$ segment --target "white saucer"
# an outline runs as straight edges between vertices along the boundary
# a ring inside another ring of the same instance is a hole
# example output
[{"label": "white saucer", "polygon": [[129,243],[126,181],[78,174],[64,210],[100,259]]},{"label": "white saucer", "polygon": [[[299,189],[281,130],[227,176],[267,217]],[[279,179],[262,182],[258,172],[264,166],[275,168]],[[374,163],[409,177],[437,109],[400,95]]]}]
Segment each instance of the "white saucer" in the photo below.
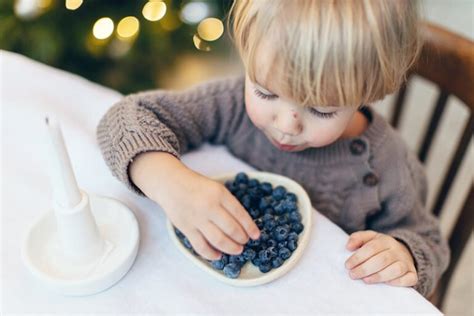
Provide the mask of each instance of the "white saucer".
[{"label": "white saucer", "polygon": [[56,220],[53,211],[48,213],[37,221],[29,230],[24,242],[22,250],[23,261],[31,273],[51,289],[64,295],[78,296],[94,294],[102,291],[110,287],[122,278],[128,271],[132,265],[137,254],[139,243],[139,229],[137,221],[132,211],[123,204],[116,200],[111,198],[89,195],[91,206],[91,210],[101,235],[105,242],[105,250],[102,256],[92,263],[87,265],[79,265],[69,261],[62,253],[60,245],[57,239]]},{"label": "white saucer", "polygon": [[[284,186],[288,192],[293,192],[298,197],[298,209],[302,216],[302,222],[304,229],[299,235],[298,246],[289,259],[286,260],[283,265],[266,273],[260,272],[258,268],[248,261],[243,267],[238,278],[233,279],[228,277],[220,270],[213,268],[211,264],[204,259],[194,255],[184,246],[176,235],[172,224],[168,219],[167,224],[168,233],[176,246],[184,255],[200,268],[214,277],[221,281],[234,286],[246,287],[264,284],[272,281],[282,276],[294,267],[302,255],[309,241],[310,231],[312,227],[313,213],[311,203],[309,197],[304,189],[296,182],[286,177],[280,175],[264,172],[246,172],[249,178],[253,178],[263,182],[270,182],[275,188],[278,184]],[[236,174],[227,174],[212,178],[222,183],[228,180],[233,180]]]}]

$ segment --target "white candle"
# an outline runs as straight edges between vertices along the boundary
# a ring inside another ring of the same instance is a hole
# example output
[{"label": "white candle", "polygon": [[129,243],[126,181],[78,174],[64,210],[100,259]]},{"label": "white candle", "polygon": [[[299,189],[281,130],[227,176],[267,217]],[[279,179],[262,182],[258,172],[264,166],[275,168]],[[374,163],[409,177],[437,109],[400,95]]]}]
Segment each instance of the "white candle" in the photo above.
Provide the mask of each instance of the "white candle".
[{"label": "white candle", "polygon": [[49,136],[49,151],[48,149],[50,166],[50,177],[53,189],[53,201],[63,208],[72,208],[79,204],[81,200],[81,195],[75,177],[67,151],[59,124],[56,119],[50,117],[46,117],[46,123]]}]

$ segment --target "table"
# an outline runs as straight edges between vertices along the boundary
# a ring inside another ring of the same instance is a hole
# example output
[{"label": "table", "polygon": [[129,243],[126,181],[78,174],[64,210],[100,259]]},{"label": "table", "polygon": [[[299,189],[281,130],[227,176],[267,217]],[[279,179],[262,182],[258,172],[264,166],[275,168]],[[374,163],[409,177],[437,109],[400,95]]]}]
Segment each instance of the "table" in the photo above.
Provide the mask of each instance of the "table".
[{"label": "table", "polygon": [[[95,139],[95,129],[100,118],[112,104],[122,97],[119,93],[86,80],[80,77],[39,63],[17,54],[0,51],[2,126],[2,261],[2,285],[3,313],[10,313],[103,313],[217,314],[344,314],[441,314],[436,308],[413,289],[392,287],[385,285],[369,285],[350,279],[343,264],[350,254],[345,248],[347,234],[315,210],[311,240],[303,256],[294,269],[279,279],[262,286],[247,288],[232,287],[212,278],[190,262],[173,244],[166,232],[166,218],[158,205],[129,191],[111,175],[103,160]],[[42,213],[50,209],[51,192],[46,165],[44,118],[46,113],[54,113],[60,121],[79,186],[88,192],[117,198],[132,209],[139,223],[141,239],[136,261],[124,278],[113,287],[99,294],[83,297],[64,297],[48,291],[30,275],[22,263],[20,254],[21,244],[28,228]],[[182,160],[191,168],[209,176],[225,172],[254,169],[231,155],[226,148],[204,145],[198,150],[185,155]]]}]

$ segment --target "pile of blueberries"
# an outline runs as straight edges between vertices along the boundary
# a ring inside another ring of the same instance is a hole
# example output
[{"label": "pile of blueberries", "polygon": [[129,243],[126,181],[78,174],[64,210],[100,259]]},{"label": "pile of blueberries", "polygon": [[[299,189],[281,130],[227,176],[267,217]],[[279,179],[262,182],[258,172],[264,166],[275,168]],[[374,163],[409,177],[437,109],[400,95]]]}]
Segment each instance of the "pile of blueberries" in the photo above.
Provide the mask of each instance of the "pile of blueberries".
[{"label": "pile of blueberries", "polygon": [[[219,260],[209,261],[215,269],[222,270],[227,277],[236,279],[245,263],[249,261],[259,269],[262,273],[266,273],[281,266],[290,257],[297,247],[299,235],[303,230],[302,218],[297,206],[297,198],[295,194],[287,191],[283,186],[274,187],[268,182],[260,182],[256,179],[250,179],[246,173],[239,172],[233,180],[229,180],[224,184],[227,188],[240,202],[249,213],[260,230],[261,234],[259,239],[255,240],[250,239],[244,247],[243,252],[239,255],[233,255],[223,254]],[[175,228],[175,232],[185,247],[191,250],[193,254],[197,255],[189,241],[180,231]]]}]

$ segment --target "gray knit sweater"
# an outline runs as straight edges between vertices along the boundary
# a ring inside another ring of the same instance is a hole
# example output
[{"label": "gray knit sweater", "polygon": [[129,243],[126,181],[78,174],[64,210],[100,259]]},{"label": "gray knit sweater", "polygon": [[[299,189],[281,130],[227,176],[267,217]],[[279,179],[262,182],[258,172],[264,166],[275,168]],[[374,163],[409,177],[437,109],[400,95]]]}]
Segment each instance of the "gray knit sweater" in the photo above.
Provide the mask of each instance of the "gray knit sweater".
[{"label": "gray knit sweater", "polygon": [[427,185],[423,168],[398,135],[383,118],[367,107],[362,111],[371,121],[365,132],[357,138],[339,140],[323,148],[311,148],[298,152],[283,152],[274,147],[262,132],[251,123],[244,106],[244,79],[240,77],[216,80],[192,87],[184,91],[172,91],[158,90],[129,95],[112,107],[100,121],[97,131],[97,137],[104,159],[114,175],[136,193],[144,195],[131,181],[128,174],[129,166],[135,156],[145,151],[161,151],[170,153],[177,157],[207,142],[226,145],[231,153],[257,169],[285,175],[299,182],[307,191],[315,208],[349,233],[369,229],[390,235],[407,245],[415,259],[419,280],[415,288],[425,296],[431,292],[449,263],[449,249],[439,230],[439,223],[427,210],[425,203],[427,192]]}]

